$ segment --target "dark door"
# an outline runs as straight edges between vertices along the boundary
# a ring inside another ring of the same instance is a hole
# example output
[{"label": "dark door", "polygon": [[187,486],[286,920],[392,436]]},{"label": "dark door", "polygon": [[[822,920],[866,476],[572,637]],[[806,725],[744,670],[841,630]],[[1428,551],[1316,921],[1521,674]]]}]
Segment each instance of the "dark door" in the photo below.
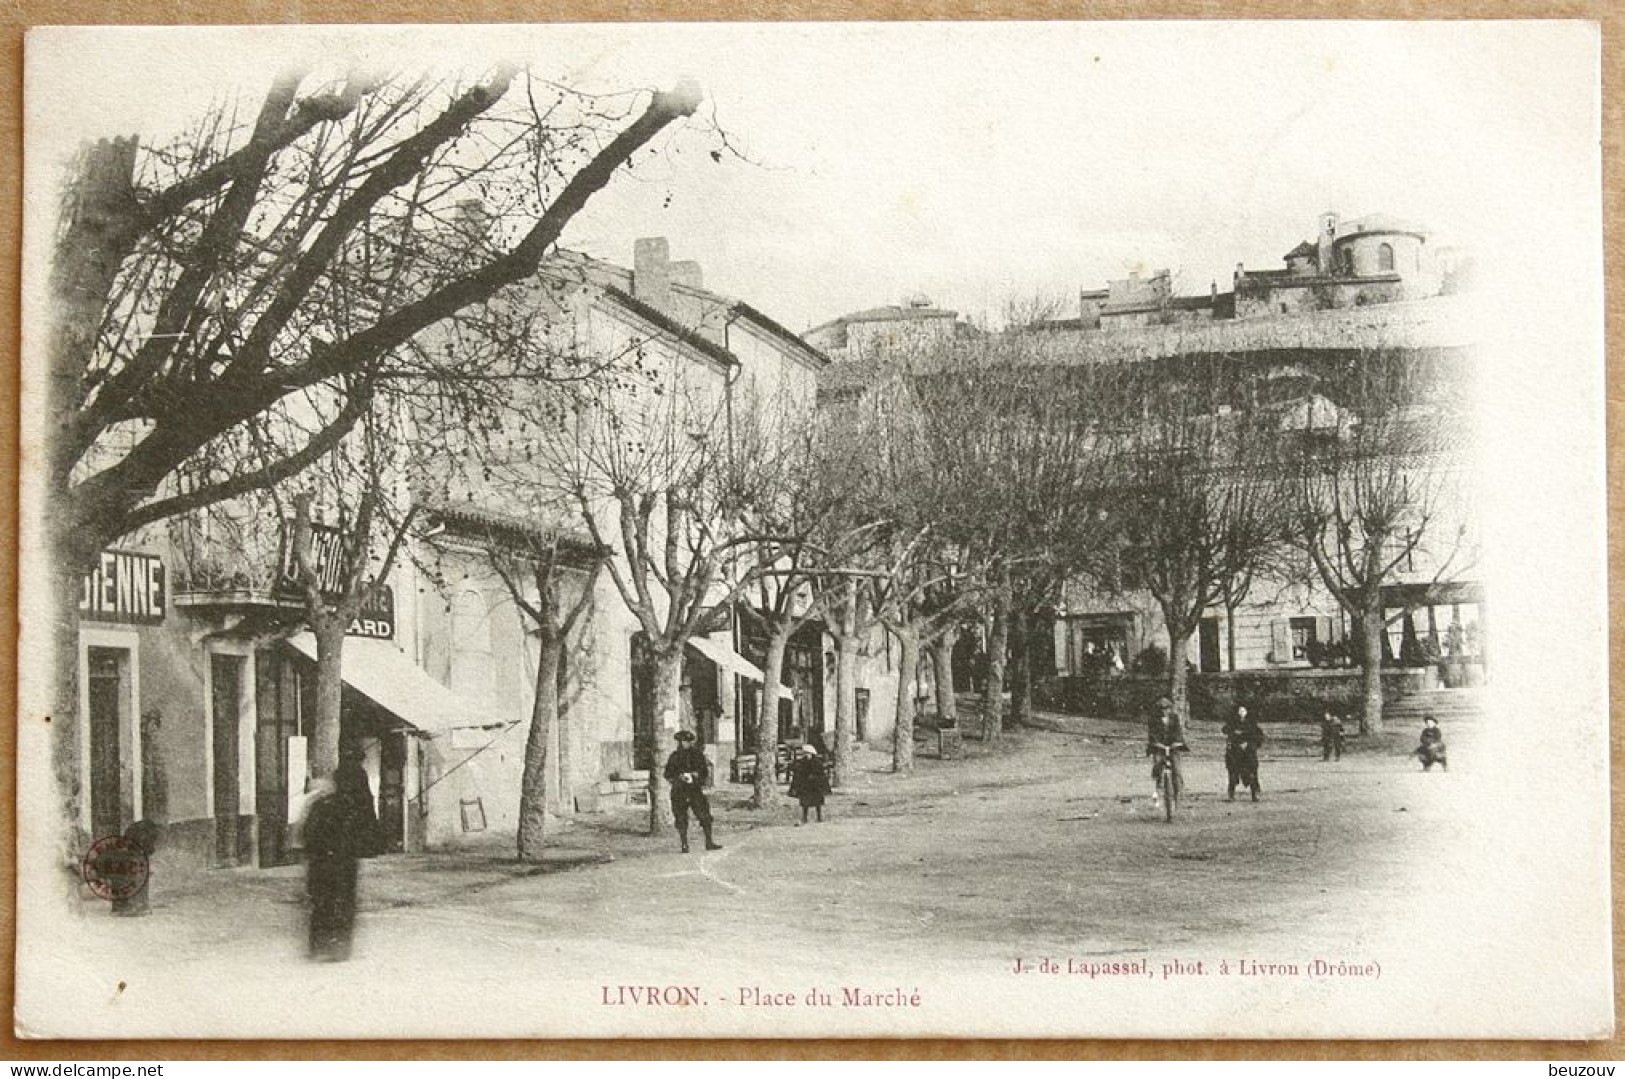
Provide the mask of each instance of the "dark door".
[{"label": "dark door", "polygon": [[1200,671],[1204,673],[1215,673],[1221,671],[1219,619],[1215,618],[1202,618],[1198,626]]},{"label": "dark door", "polygon": [[240,794],[239,780],[240,768],[239,750],[240,696],[243,658],[216,654],[210,656],[212,685],[214,814],[216,823],[216,860],[218,865],[231,866],[240,862],[239,824]]},{"label": "dark door", "polygon": [[124,667],[128,653],[119,649],[91,647],[87,649],[90,748],[91,822],[95,839],[121,834],[124,824],[122,767],[122,734],[126,711]]},{"label": "dark door", "polygon": [[380,745],[380,773],[378,799],[378,821],[380,849],[388,854],[404,851],[405,798],[404,779],[407,756],[406,735],[402,732],[392,732],[382,737]]},{"label": "dark door", "polygon": [[870,706],[870,690],[866,688],[860,688],[855,691],[855,717],[856,737],[859,742],[867,741]]},{"label": "dark door", "polygon": [[633,743],[633,767],[637,769],[652,769],[655,765],[656,749],[655,740],[655,666],[652,651],[646,635],[640,632],[632,637],[630,651],[630,667],[632,694]]},{"label": "dark door", "polygon": [[300,679],[295,664],[269,650],[261,650],[256,654],[256,686],[258,697],[256,708],[255,771],[257,791],[256,808],[260,865],[267,866],[289,864],[297,859],[287,842],[287,809],[289,801],[289,737],[298,733]]}]

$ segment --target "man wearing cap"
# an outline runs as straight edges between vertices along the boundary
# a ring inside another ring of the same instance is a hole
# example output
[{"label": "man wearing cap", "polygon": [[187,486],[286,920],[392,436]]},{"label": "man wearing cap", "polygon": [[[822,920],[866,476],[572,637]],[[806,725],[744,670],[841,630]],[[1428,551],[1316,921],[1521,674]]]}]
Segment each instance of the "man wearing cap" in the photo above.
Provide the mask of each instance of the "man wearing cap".
[{"label": "man wearing cap", "polygon": [[663,774],[669,785],[672,810],[683,853],[688,853],[688,816],[691,808],[703,831],[707,850],[721,849],[712,836],[712,816],[704,788],[710,784],[710,763],[695,743],[695,736],[691,731],[679,730],[675,736],[679,747],[668,757]]}]

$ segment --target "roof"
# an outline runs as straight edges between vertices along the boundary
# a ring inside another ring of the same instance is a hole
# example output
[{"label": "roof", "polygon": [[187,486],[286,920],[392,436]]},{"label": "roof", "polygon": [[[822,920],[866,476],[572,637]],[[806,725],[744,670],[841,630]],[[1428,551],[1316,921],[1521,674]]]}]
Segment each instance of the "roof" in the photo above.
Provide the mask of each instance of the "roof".
[{"label": "roof", "polygon": [[425,511],[449,530],[460,534],[512,543],[516,546],[528,546],[535,543],[557,544],[559,549],[591,559],[606,555],[610,552],[597,544],[585,533],[564,529],[533,519],[492,510],[473,503],[461,504],[439,502],[426,505]]},{"label": "roof", "polygon": [[1300,257],[1315,257],[1318,253],[1318,247],[1314,244],[1308,241],[1303,241],[1283,256],[1283,258],[1288,260]]},{"label": "roof", "polygon": [[[704,348],[696,343],[702,341],[725,353],[728,358],[718,360],[731,365],[738,362],[736,357],[692,328],[684,325],[631,294],[632,272],[623,267],[579,252],[560,249],[555,257],[564,262],[582,265],[587,272],[599,275],[594,283],[608,291],[642,317],[674,333],[681,331],[684,342]],[[707,301],[728,312],[739,312],[774,337],[790,345],[804,358],[821,367],[831,363],[829,357],[756,307],[744,301],[700,287],[673,282],[672,290]]]},{"label": "roof", "polygon": [[1349,220],[1344,222],[1335,240],[1341,240],[1365,234],[1378,233],[1401,233],[1423,237],[1427,234],[1421,226],[1387,214],[1376,213]]},{"label": "roof", "polygon": [[931,307],[903,307],[899,305],[886,305],[847,314],[827,321],[807,331],[806,337],[828,330],[843,327],[856,323],[923,320],[928,319],[958,319],[958,311]]},{"label": "roof", "polygon": [[603,285],[603,291],[644,320],[681,343],[693,348],[726,367],[740,366],[740,361],[733,353],[680,323],[651,305],[612,285]]},{"label": "roof", "polygon": [[743,301],[732,301],[734,309],[787,343],[791,344],[820,367],[828,366],[832,361],[827,355],[755,307]]}]

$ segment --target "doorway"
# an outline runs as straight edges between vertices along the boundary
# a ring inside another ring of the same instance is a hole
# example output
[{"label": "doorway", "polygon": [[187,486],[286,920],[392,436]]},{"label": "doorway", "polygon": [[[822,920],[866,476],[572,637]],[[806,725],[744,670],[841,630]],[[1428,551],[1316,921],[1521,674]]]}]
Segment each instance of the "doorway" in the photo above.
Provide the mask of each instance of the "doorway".
[{"label": "doorway", "polygon": [[647,635],[640,631],[632,636],[630,647],[630,666],[632,697],[632,725],[633,729],[632,764],[634,769],[653,769],[656,763],[655,698],[655,666],[653,652]]},{"label": "doorway", "polygon": [[239,744],[242,714],[245,657],[210,652],[212,777],[213,781],[213,813],[215,821],[215,859],[217,866],[228,867],[242,864],[245,852],[241,824],[241,758]]},{"label": "doorway", "polygon": [[123,732],[128,728],[131,707],[128,651],[118,648],[90,647],[86,649],[89,741],[91,827],[94,839],[122,834],[127,819],[133,818],[133,807],[129,804],[123,764],[126,750]]},{"label": "doorway", "polygon": [[1200,620],[1198,628],[1199,666],[1200,673],[1216,673],[1221,670],[1220,647],[1220,625],[1218,617],[1205,617]]}]

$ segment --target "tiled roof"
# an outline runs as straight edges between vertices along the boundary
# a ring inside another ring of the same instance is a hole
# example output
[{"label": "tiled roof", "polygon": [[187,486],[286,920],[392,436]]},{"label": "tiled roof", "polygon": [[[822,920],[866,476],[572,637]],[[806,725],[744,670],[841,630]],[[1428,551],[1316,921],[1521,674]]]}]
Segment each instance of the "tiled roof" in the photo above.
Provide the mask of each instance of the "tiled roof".
[{"label": "tiled roof", "polygon": [[738,366],[740,362],[734,354],[666,315],[647,303],[616,287],[605,285],[603,291],[650,324],[684,344],[706,355],[727,367]]},{"label": "tiled roof", "polygon": [[472,502],[462,504],[444,501],[434,501],[425,506],[426,512],[449,530],[463,535],[511,541],[517,539],[530,543],[539,542],[558,545],[561,550],[590,558],[606,555],[609,551],[593,542],[590,536],[577,531],[562,529],[541,521],[488,509]]}]

